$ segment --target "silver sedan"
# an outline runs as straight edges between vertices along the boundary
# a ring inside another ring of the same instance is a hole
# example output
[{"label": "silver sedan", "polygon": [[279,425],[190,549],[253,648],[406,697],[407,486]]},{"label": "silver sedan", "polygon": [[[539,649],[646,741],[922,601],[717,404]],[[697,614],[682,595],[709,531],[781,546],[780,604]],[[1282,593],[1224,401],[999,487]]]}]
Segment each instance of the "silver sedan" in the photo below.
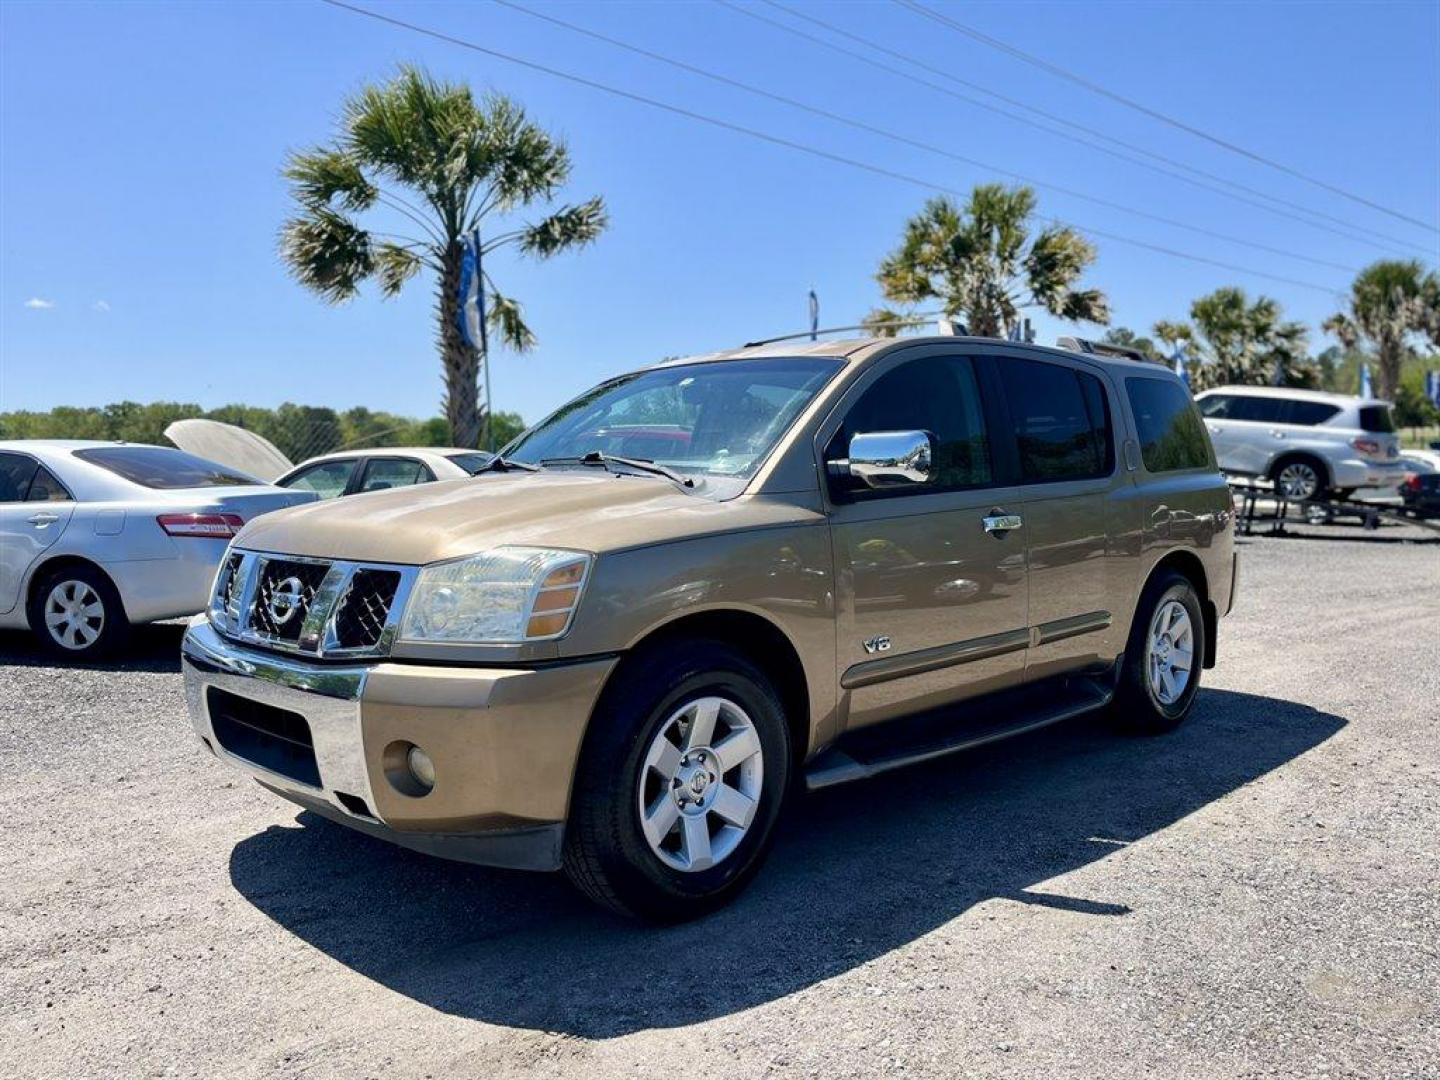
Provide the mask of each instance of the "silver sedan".
[{"label": "silver sedan", "polygon": [[193,455],[165,447],[107,442],[43,440],[0,441],[0,627],[30,628],[48,650],[74,659],[97,656],[120,645],[132,624],[194,614],[205,607],[216,569],[230,539],[246,520],[276,509],[315,500],[314,492],[285,490]]}]

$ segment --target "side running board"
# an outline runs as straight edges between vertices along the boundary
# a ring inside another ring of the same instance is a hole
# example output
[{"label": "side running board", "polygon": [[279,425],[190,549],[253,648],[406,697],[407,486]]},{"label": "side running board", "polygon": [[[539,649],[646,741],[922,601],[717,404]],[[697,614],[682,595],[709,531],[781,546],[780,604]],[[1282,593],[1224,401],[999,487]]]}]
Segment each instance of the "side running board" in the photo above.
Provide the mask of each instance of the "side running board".
[{"label": "side running board", "polygon": [[1094,677],[1067,677],[1048,684],[1007,692],[848,734],[808,763],[805,774],[806,788],[812,791],[876,775],[1032,731],[1102,708],[1115,697],[1115,678],[1108,672]]}]

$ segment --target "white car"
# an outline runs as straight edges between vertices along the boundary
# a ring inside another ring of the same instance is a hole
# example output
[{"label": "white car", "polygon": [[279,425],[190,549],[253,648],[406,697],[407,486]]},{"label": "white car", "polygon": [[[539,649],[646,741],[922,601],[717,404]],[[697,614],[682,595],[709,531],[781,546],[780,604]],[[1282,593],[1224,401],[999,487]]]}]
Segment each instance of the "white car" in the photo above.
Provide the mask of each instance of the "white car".
[{"label": "white car", "polygon": [[274,509],[315,500],[315,493],[283,490],[207,460],[167,447],[108,442],[41,440],[0,441],[0,628],[30,628],[49,651],[75,659],[98,656],[121,644],[131,624],[196,614],[206,607],[216,570],[231,537],[249,520]]},{"label": "white car", "polygon": [[1226,386],[1198,394],[1195,400],[1211,435],[1220,468],[1228,474],[1273,479],[1280,494],[1301,502],[1331,494],[1343,498],[1359,487],[1396,487],[1405,477],[1390,402],[1308,390],[1251,386]]},{"label": "white car", "polygon": [[460,448],[411,447],[384,447],[333,452],[307,460],[278,478],[274,483],[283,487],[314,492],[322,499],[443,480],[465,478],[473,475],[493,459],[493,454]]}]

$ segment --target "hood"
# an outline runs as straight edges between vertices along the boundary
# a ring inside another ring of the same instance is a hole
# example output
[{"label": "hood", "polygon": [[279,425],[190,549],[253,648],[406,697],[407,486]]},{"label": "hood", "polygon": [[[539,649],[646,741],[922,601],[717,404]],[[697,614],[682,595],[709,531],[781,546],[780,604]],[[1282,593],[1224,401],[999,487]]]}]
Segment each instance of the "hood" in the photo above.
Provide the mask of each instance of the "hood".
[{"label": "hood", "polygon": [[292,463],[274,444],[254,432],[222,422],[199,418],[175,421],[164,430],[165,437],[181,450],[267,481],[273,481],[292,468]]},{"label": "hood", "polygon": [[818,513],[781,499],[741,497],[722,502],[682,491],[663,478],[582,470],[555,469],[537,473],[484,474],[475,478],[427,484],[324,501],[267,515],[245,528],[235,543],[248,549],[325,558],[415,565],[471,555],[505,543],[550,546],[600,553],[719,532],[818,519]]}]

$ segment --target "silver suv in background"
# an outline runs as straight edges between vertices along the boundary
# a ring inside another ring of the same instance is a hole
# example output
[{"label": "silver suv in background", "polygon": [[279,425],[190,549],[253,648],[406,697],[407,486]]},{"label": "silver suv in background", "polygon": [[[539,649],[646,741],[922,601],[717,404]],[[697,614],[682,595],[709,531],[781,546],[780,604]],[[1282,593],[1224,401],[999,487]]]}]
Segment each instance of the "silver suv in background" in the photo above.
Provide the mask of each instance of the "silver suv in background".
[{"label": "silver suv in background", "polygon": [[1405,479],[1390,402],[1309,390],[1248,386],[1228,386],[1206,391],[1195,398],[1210,434],[1221,470],[1229,474],[1273,479],[1279,492],[1292,500],[1308,500],[1331,494],[1343,498],[1360,487],[1393,487]]}]

